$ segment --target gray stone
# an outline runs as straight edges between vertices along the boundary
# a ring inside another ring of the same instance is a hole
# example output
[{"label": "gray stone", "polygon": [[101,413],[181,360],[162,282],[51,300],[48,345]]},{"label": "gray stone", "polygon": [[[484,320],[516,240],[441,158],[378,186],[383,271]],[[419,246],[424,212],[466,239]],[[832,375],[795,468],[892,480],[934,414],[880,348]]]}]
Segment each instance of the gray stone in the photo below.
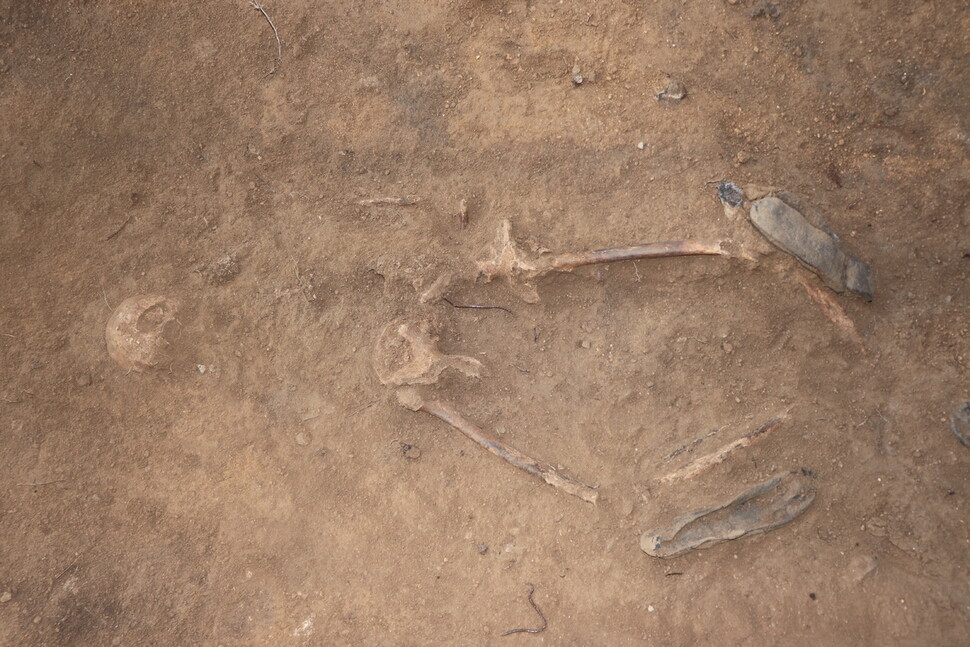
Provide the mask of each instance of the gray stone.
[{"label": "gray stone", "polygon": [[687,90],[683,83],[672,79],[668,84],[665,89],[656,95],[656,98],[661,101],[674,102],[681,102],[687,95]]},{"label": "gray stone", "polygon": [[958,440],[966,447],[970,448],[970,400],[959,406],[951,417],[951,430]]}]

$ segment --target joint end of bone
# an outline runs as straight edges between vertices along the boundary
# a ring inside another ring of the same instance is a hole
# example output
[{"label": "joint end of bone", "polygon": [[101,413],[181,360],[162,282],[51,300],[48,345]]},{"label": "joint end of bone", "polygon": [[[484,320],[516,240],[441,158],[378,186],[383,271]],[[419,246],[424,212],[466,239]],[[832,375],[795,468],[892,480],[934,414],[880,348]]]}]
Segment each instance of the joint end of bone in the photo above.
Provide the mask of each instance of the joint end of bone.
[{"label": "joint end of bone", "polygon": [[405,387],[397,390],[396,394],[398,402],[401,406],[412,411],[419,411],[424,405],[424,401],[421,395],[417,389],[412,387]]}]

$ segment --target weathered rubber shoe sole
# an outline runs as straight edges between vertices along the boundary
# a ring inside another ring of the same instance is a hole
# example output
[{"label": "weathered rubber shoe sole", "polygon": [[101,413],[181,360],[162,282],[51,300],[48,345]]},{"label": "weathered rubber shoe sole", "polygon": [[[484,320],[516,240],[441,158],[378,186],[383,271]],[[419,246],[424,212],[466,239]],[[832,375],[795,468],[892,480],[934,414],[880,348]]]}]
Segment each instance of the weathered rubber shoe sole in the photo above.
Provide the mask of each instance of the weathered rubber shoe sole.
[{"label": "weathered rubber shoe sole", "polygon": [[814,225],[800,212],[777,197],[771,196],[757,201],[751,206],[749,217],[756,228],[776,246],[797,258],[815,272],[835,291],[841,292],[847,289],[869,300],[873,299],[874,283],[870,266],[860,259],[846,252],[837,237],[832,233]]},{"label": "weathered rubber shoe sole", "polygon": [[815,492],[808,477],[799,472],[790,472],[753,487],[721,506],[691,513],[677,518],[668,527],[648,531],[641,536],[640,548],[649,555],[660,558],[669,558],[748,535],[769,531],[791,522],[806,510],[814,500]]}]

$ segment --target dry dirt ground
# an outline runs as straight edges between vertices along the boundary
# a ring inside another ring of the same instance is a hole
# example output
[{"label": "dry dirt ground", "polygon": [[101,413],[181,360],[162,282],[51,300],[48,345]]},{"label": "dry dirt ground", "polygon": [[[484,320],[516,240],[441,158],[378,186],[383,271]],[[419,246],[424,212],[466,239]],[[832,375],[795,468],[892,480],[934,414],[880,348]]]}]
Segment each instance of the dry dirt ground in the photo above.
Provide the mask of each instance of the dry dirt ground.
[{"label": "dry dirt ground", "polygon": [[[360,2],[268,0],[265,8],[283,41],[280,64],[270,23],[245,0],[193,2],[2,0],[0,14],[0,628],[2,645],[903,645],[970,644],[970,452],[951,435],[948,415],[969,396],[970,152],[970,10],[965,2],[865,0],[710,1],[443,0]],[[503,304],[515,313],[418,303],[417,292],[443,272],[469,269],[506,217],[520,238],[557,251],[685,237],[758,241],[747,220],[727,218],[709,180],[782,186],[815,207],[876,273],[875,301],[836,295],[864,339],[864,353],[825,318],[796,279],[801,269],[780,253],[756,265],[716,257],[629,262],[544,279],[539,304],[525,304],[505,284],[459,279],[446,294],[455,304]],[[505,440],[601,487],[599,505],[568,497],[480,449],[433,417],[404,410],[374,375],[371,350],[384,325],[401,317],[435,322],[445,350],[475,356],[488,370],[478,381],[447,373],[432,391]],[[681,512],[706,507],[784,470],[812,471],[819,496],[805,515],[781,529],[664,561],[640,552],[639,534]],[[171,362],[155,371],[126,373],[108,358],[103,329],[114,307],[137,294],[163,294],[183,302]],[[783,413],[789,417],[773,435],[695,479],[664,485],[657,477]],[[530,583],[549,624],[544,633],[500,636],[506,630],[540,624],[527,599]],[[360,198],[420,196],[413,206],[360,206]],[[654,98],[672,78],[689,90],[679,104]],[[706,436],[693,451],[665,459],[674,449]],[[459,230],[457,212],[465,199],[469,226]]]}]

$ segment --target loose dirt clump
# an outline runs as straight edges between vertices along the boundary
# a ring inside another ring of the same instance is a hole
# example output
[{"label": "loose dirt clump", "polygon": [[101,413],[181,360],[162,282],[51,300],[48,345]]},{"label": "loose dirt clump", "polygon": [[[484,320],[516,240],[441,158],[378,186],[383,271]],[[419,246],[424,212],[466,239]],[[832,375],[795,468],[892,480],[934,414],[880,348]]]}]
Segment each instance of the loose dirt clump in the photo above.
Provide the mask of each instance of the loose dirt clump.
[{"label": "loose dirt clump", "polygon": [[125,300],[115,311],[108,322],[105,331],[105,337],[109,356],[124,370],[144,371],[156,368],[165,361],[168,356],[173,332],[177,324],[176,316],[178,309],[178,301],[162,296],[137,296]]}]

